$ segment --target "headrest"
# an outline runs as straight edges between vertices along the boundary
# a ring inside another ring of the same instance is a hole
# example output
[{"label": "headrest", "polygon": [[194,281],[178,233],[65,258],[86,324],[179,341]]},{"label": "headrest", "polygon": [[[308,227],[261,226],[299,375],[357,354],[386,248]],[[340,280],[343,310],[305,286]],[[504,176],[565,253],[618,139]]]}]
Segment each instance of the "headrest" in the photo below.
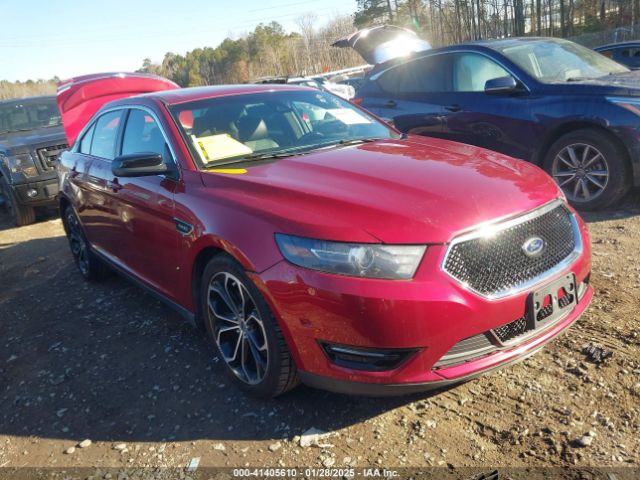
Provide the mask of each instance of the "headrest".
[{"label": "headrest", "polygon": [[149,133],[149,143],[153,145],[163,145],[165,141],[162,132],[158,126],[155,126]]},{"label": "headrest", "polygon": [[237,123],[240,141],[244,142],[260,140],[268,138],[268,132],[267,127],[263,119],[259,117],[249,116],[244,116],[239,119]]},{"label": "headrest", "polygon": [[204,115],[197,117],[193,118],[193,123],[192,130],[194,135],[199,136],[203,134],[208,131],[210,134],[215,128],[214,126],[216,121],[216,111],[213,109],[209,109]]}]

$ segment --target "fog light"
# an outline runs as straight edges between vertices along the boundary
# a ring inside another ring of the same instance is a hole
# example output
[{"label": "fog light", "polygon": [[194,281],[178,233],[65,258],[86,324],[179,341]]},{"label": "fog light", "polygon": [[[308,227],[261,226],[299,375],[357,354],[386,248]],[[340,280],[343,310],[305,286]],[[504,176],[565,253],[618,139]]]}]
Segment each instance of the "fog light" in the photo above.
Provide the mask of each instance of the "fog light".
[{"label": "fog light", "polygon": [[38,194],[37,190],[33,189],[30,189],[26,191],[28,197],[33,198],[37,196]]},{"label": "fog light", "polygon": [[377,371],[391,370],[397,368],[419,349],[380,349],[355,347],[321,342],[320,344],[323,350],[331,362],[342,367],[360,370]]}]

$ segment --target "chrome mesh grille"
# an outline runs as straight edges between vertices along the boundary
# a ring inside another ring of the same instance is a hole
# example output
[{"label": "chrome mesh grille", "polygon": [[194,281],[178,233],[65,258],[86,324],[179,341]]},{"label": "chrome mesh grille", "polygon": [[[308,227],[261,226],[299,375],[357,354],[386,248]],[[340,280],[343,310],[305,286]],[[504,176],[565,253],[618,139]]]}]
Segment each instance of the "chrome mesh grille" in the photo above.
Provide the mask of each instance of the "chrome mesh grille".
[{"label": "chrome mesh grille", "polygon": [[495,351],[497,347],[493,345],[485,333],[482,333],[462,340],[453,346],[434,366],[434,368],[441,368],[458,364],[477,359]]},{"label": "chrome mesh grille", "polygon": [[524,334],[527,330],[527,324],[526,317],[524,316],[493,330],[494,333],[498,338],[501,342],[505,343],[519,336]]},{"label": "chrome mesh grille", "polygon": [[[504,348],[511,348],[526,341],[540,331],[529,325],[527,313],[523,316],[504,325],[459,341],[443,356],[434,364],[433,369],[440,369],[479,359]],[[545,307],[539,310],[537,317],[538,322],[545,321],[543,320],[553,313],[550,307]],[[562,309],[574,300],[573,293],[565,295],[558,300],[559,305]],[[578,289],[578,299],[582,298],[588,287],[589,274]]]},{"label": "chrome mesh grille", "polygon": [[572,293],[567,293],[566,295],[559,299],[558,303],[560,308],[564,308],[568,305],[574,301],[574,297]]},{"label": "chrome mesh grille", "polygon": [[[526,315],[506,324],[492,330],[501,343],[506,343],[522,335],[531,333],[532,329],[527,325],[527,317]],[[538,311],[536,321],[541,322],[543,321],[553,313],[553,307],[551,304],[542,308]],[[567,294],[558,300],[559,307],[563,308],[573,302],[573,294]]]},{"label": "chrome mesh grille", "polygon": [[[481,294],[489,296],[516,288],[548,271],[570,256],[577,246],[570,212],[563,205],[559,205],[548,212],[501,230],[491,237],[478,237],[453,243],[449,250],[443,269],[456,279]],[[522,248],[526,241],[534,236],[542,238],[545,242],[545,249],[540,256],[533,257],[527,256]]]}]

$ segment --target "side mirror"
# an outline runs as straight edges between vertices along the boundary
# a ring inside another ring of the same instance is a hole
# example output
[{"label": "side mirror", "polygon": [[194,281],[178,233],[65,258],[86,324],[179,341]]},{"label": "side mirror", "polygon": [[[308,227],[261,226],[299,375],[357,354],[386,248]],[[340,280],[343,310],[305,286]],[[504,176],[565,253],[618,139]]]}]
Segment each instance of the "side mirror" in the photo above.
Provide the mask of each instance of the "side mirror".
[{"label": "side mirror", "polygon": [[506,94],[513,93],[519,90],[519,86],[517,80],[509,75],[505,76],[496,78],[486,81],[484,90],[486,94]]},{"label": "side mirror", "polygon": [[163,162],[162,155],[156,153],[144,152],[142,153],[129,154],[116,157],[112,162],[112,173],[118,177],[128,177],[151,176],[169,173],[169,170]]}]

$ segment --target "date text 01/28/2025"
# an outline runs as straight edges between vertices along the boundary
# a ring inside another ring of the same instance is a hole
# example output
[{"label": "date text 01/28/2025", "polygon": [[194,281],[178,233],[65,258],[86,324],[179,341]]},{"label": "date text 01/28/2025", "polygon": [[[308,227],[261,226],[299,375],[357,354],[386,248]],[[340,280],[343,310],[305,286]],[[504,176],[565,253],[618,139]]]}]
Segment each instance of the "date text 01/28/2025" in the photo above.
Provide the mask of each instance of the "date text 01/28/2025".
[{"label": "date text 01/28/2025", "polygon": [[396,478],[400,476],[397,470],[382,468],[318,468],[310,467],[305,469],[291,468],[251,468],[233,469],[232,473],[233,477],[238,478],[254,477],[263,478],[267,477],[282,478],[295,478],[299,476],[306,478],[353,478],[357,477],[368,478]]}]

